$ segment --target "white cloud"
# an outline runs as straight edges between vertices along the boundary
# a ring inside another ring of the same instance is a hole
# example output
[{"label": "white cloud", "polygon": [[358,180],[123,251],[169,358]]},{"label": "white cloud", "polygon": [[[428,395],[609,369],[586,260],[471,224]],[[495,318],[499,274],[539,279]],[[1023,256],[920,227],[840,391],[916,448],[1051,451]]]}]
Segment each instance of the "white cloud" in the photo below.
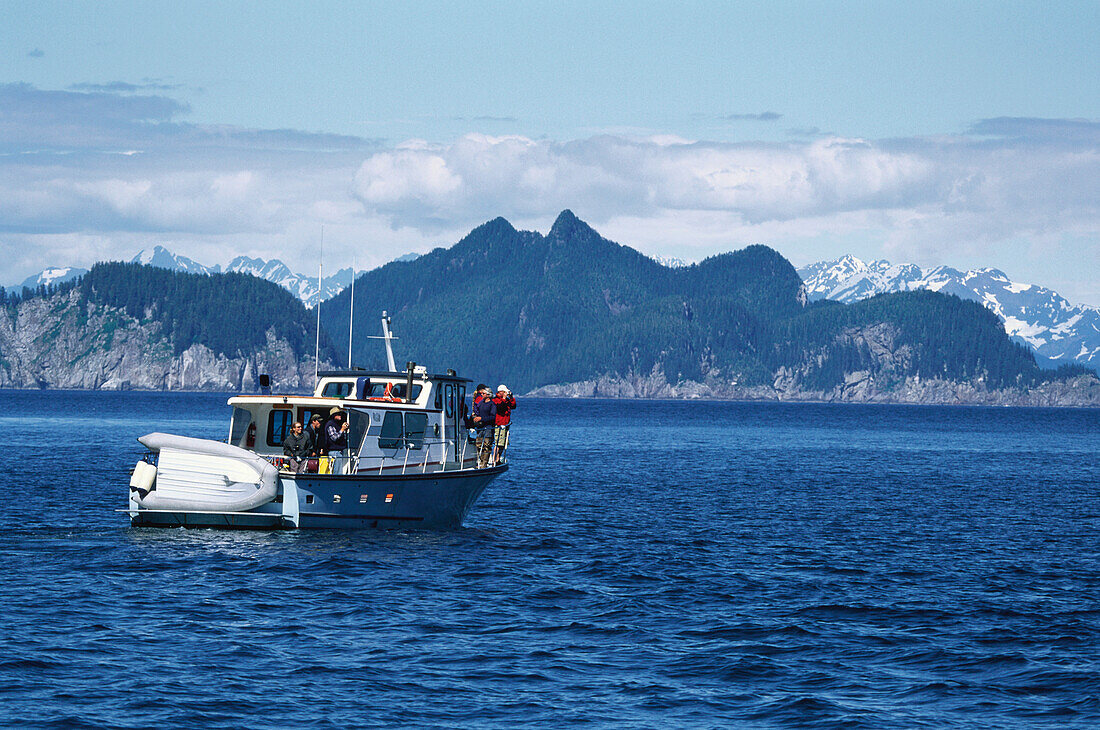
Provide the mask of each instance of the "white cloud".
[{"label": "white cloud", "polygon": [[[397,145],[331,135],[190,125],[176,121],[188,108],[166,97],[36,90],[26,85],[0,85],[0,250],[21,252],[11,279],[49,265],[86,265],[116,244],[119,259],[156,243],[175,243],[181,253],[209,263],[223,263],[237,253],[281,258],[308,269],[319,226],[326,227],[326,258],[358,257],[363,267],[407,252],[451,244],[474,226],[501,215],[520,225],[549,221],[567,207],[611,238],[651,253],[697,258],[751,243],[765,243],[802,262],[849,252],[926,263],[950,263],[959,252],[1008,269],[1000,256],[1021,239],[1058,242],[1063,256],[1096,263],[1100,244],[1100,124],[1078,120],[986,120],[964,134],[892,141],[821,137],[785,143],[726,143],[684,139],[672,134],[605,134],[569,141],[469,134],[445,145],[412,139]],[[84,260],[70,259],[79,239],[87,243]],[[40,266],[22,253],[42,247]],[[1075,276],[1079,263],[1066,262],[1066,280]]]},{"label": "white cloud", "polygon": [[368,208],[406,224],[466,218],[473,222],[496,215],[533,216],[570,206],[593,209],[596,222],[624,215],[658,216],[665,211],[725,211],[738,216],[746,225],[832,215],[861,210],[929,209],[945,220],[987,215],[994,237],[1016,227],[1032,231],[1043,220],[1050,226],[1097,225],[1096,197],[1087,191],[1100,169],[1096,151],[979,143],[961,137],[950,144],[936,142],[889,145],[867,140],[832,138],[783,145],[671,142],[666,138],[643,140],[606,136],[570,142],[469,135],[446,147],[410,147],[369,157],[358,172],[355,192]]},{"label": "white cloud", "polygon": [[380,206],[397,205],[407,201],[425,207],[437,207],[445,203],[448,195],[461,186],[462,180],[450,170],[444,158],[431,152],[403,149],[398,151],[378,153],[363,163],[356,175],[355,180],[359,194],[368,203]]}]

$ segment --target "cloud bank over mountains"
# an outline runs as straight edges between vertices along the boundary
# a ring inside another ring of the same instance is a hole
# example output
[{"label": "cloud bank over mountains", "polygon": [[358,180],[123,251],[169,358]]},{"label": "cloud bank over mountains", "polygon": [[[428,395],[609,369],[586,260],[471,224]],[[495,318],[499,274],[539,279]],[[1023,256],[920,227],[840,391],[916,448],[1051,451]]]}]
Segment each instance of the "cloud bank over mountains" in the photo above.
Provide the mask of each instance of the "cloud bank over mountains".
[{"label": "cloud bank over mountains", "polygon": [[[499,215],[527,226],[542,227],[561,209],[572,208],[611,235],[648,253],[696,258],[758,242],[769,243],[795,260],[812,261],[852,251],[842,241],[875,241],[883,254],[929,263],[951,263],[960,256],[982,257],[984,264],[1010,270],[1022,240],[1051,247],[1094,268],[1100,256],[1100,121],[1006,118],[977,121],[966,133],[884,140],[822,136],[779,143],[691,140],[670,136],[607,134],[569,141],[469,134],[444,144],[413,140],[396,142],[294,130],[260,130],[186,123],[188,106],[150,88],[99,84],[86,91],[50,91],[23,84],[0,85],[0,240],[15,281],[55,260],[75,264],[129,256],[158,242],[200,260],[228,259],[237,254],[277,257],[300,269],[313,257],[320,226],[325,225],[326,251],[336,265],[378,266],[399,253],[452,243],[476,224]],[[1044,272],[1044,282],[1070,295],[1081,294],[1100,302],[1099,284],[1055,280]]]}]

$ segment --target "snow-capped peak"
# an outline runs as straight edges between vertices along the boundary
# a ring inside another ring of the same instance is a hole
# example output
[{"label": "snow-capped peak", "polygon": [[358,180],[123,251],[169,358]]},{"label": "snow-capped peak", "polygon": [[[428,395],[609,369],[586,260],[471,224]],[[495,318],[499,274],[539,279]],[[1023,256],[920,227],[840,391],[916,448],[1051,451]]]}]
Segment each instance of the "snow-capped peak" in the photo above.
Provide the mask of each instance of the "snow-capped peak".
[{"label": "snow-capped peak", "polygon": [[811,300],[831,299],[849,303],[881,293],[924,289],[952,294],[981,303],[1002,318],[1008,335],[1032,348],[1041,358],[1058,363],[1078,362],[1089,367],[1100,365],[1100,309],[1070,304],[1055,292],[1036,285],[1013,282],[1004,272],[994,268],[983,268],[961,271],[944,265],[926,269],[912,264],[892,265],[886,261],[875,261],[868,264],[850,255],[833,261],[820,262],[798,269]]},{"label": "snow-capped peak", "polygon": [[182,255],[174,254],[163,246],[157,245],[151,251],[143,248],[130,262],[189,273],[204,274],[218,273],[220,266],[208,267]]},{"label": "snow-capped peak", "polygon": [[319,302],[332,298],[350,284],[353,271],[349,268],[342,269],[323,279],[319,291],[316,278],[293,272],[284,263],[277,259],[265,260],[261,258],[252,258],[244,256],[237,256],[227,266],[225,271],[249,274],[279,284],[299,298],[308,306],[313,306]]}]

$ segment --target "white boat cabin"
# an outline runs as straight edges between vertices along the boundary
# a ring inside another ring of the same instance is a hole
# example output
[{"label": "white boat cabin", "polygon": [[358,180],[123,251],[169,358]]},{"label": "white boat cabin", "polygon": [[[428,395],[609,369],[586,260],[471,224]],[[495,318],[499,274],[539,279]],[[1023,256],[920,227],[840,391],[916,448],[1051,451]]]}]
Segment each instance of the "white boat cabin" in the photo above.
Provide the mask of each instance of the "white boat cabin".
[{"label": "white boat cabin", "polygon": [[249,450],[278,462],[283,455],[282,443],[295,421],[307,426],[313,414],[320,414],[326,423],[332,408],[337,407],[346,413],[349,426],[347,451],[322,467],[322,473],[341,474],[378,473],[420,473],[471,468],[476,464],[475,449],[463,425],[467,384],[471,382],[449,371],[445,374],[428,374],[425,369],[411,364],[406,372],[350,370],[320,372],[313,396],[263,394],[234,396],[227,401],[233,408],[228,443]]}]

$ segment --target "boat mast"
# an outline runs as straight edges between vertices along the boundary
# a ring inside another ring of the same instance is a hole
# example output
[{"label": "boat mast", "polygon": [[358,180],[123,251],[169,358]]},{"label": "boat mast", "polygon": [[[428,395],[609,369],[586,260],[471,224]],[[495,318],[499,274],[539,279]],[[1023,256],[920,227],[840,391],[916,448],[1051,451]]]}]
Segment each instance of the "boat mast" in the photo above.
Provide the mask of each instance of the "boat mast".
[{"label": "boat mast", "polygon": [[348,362],[348,369],[352,369],[352,343],[353,331],[354,301],[356,262],[353,258],[352,277],[350,293],[349,316]]},{"label": "boat mast", "polygon": [[320,315],[322,296],[321,288],[322,284],[323,258],[323,238],[324,228],[322,224],[321,229],[321,237],[319,251],[318,288],[318,300],[316,306],[317,311],[315,353],[315,380],[314,387],[316,388],[319,378],[319,348],[320,326]]},{"label": "boat mast", "polygon": [[392,346],[392,341],[398,339],[393,334],[390,328],[391,319],[386,311],[383,311],[381,320],[383,333],[381,337],[368,335],[367,339],[382,339],[385,344],[388,368],[390,372],[399,372],[396,367]]},{"label": "boat mast", "polygon": [[395,363],[392,347],[393,334],[390,329],[390,318],[385,310],[383,312],[382,317],[383,337],[386,351],[388,368],[392,372],[398,372]]}]

